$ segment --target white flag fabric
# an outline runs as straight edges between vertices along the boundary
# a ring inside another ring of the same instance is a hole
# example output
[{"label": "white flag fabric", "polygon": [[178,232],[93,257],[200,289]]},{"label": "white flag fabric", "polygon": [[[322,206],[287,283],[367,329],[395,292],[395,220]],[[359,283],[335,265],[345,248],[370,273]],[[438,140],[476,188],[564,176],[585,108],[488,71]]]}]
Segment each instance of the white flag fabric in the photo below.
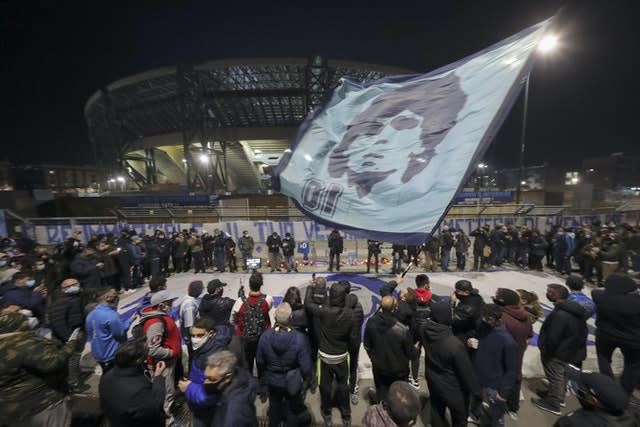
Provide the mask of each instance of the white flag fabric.
[{"label": "white flag fabric", "polygon": [[538,24],[473,55],[424,75],[392,76],[362,85],[343,78],[325,104],[312,113],[301,126],[291,149],[286,152],[274,174],[276,190],[293,198],[301,209],[313,220],[365,237],[395,243],[420,244],[435,229],[446,213],[454,197],[481,158],[520,92],[524,78],[531,69],[534,50],[550,24],[549,20]]}]

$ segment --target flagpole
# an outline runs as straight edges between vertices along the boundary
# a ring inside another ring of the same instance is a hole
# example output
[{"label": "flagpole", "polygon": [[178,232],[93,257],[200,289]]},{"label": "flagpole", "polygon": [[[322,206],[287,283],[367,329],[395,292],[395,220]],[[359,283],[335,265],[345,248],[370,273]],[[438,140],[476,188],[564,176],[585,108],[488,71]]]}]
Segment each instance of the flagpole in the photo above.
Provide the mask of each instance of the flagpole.
[{"label": "flagpole", "polygon": [[521,203],[521,189],[522,183],[524,179],[524,163],[526,143],[526,128],[527,122],[528,104],[529,90],[530,74],[529,72],[525,78],[524,103],[524,107],[522,123],[521,136],[521,142],[519,164],[519,175],[517,183],[516,192],[516,202],[517,204]]}]

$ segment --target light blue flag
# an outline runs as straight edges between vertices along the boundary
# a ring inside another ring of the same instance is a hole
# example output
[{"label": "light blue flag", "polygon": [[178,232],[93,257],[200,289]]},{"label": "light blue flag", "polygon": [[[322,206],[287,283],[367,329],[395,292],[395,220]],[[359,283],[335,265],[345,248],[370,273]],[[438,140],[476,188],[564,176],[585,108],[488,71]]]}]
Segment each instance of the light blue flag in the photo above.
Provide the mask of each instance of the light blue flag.
[{"label": "light blue flag", "polygon": [[416,76],[393,76],[362,85],[343,78],[326,104],[312,113],[301,126],[291,150],[287,150],[275,172],[275,186],[282,193],[290,196],[309,217],[319,222],[345,230],[358,236],[399,243],[420,244],[435,229],[448,210],[452,200],[483,155],[520,91],[523,80],[532,67],[532,54],[549,24],[546,20],[476,54],[427,74]]}]

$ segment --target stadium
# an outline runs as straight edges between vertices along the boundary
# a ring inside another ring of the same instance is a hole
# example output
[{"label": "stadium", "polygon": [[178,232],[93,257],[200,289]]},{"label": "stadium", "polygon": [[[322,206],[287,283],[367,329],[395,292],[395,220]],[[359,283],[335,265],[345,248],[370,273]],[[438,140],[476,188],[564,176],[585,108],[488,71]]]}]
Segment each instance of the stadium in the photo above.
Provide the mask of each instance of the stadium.
[{"label": "stadium", "polygon": [[90,137],[99,165],[109,171],[111,183],[126,181],[129,189],[170,191],[185,190],[203,192],[210,194],[270,194],[270,174],[300,123],[321,102],[324,95],[344,76],[361,83],[394,74],[406,74],[412,71],[392,67],[345,61],[331,61],[317,55],[307,59],[253,59],[212,61],[186,66],[181,65],[156,69],[121,79],[94,93],[86,103],[84,111]]}]

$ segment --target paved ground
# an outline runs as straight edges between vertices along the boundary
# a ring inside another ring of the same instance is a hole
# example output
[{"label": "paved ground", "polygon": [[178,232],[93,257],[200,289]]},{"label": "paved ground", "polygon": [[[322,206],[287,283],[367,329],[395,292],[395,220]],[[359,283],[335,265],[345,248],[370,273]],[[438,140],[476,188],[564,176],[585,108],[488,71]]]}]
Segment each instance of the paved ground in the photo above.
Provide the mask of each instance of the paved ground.
[{"label": "paved ground", "polygon": [[[524,288],[536,288],[546,284],[563,280],[549,272],[541,273],[514,271],[503,271],[476,273],[475,272],[429,273],[435,294],[448,295],[453,289],[453,283],[461,278],[468,278],[481,290],[481,294],[486,298],[494,292],[497,287]],[[539,410],[529,402],[536,388],[541,388],[538,367],[539,359],[537,347],[529,347],[527,352],[528,358],[527,378],[523,383],[521,409],[518,421],[506,417],[506,426],[552,426],[557,417]],[[82,395],[73,397],[76,419],[75,426],[94,426],[99,424],[95,417],[99,412],[99,404],[97,398],[97,386],[99,382],[99,368],[94,371],[95,365],[87,347],[83,360],[83,367],[89,372],[93,372],[86,382],[92,387]],[[242,283],[246,286],[248,282],[247,274],[217,273],[194,274],[190,273],[183,273],[169,278],[169,289],[178,295],[185,295],[188,282],[197,278],[206,282],[217,277],[230,284],[224,294],[234,297],[238,286]],[[274,295],[281,295],[288,286],[304,286],[310,278],[310,273],[315,272],[320,275],[328,274],[324,265],[302,266],[300,274],[284,273],[265,274],[265,292]],[[380,277],[373,275],[363,275],[362,266],[350,266],[342,269],[341,273],[351,273],[355,284],[366,283],[357,291],[366,311],[372,311],[374,298],[370,296],[370,281],[379,279],[386,281],[393,277],[385,273],[389,266],[383,266],[380,270]],[[365,398],[367,391],[372,385],[370,370],[370,363],[362,350],[360,372],[360,403],[352,406],[354,426],[359,424],[368,406]],[[321,423],[319,393],[307,395],[307,404],[313,415],[314,422]],[[121,312],[131,308],[146,291],[141,289],[134,293],[122,296]],[[424,362],[422,360],[420,374],[421,393],[428,397],[428,392],[424,376]],[[579,406],[574,396],[567,396],[565,414]],[[256,401],[258,417],[266,417],[267,406]],[[418,425],[427,426],[428,410],[425,410]],[[407,279],[407,284],[412,286],[416,272],[411,272]],[[340,414],[334,409],[334,421],[340,426]],[[189,425],[187,415],[183,425]],[[540,297],[545,294],[538,290]]]}]

